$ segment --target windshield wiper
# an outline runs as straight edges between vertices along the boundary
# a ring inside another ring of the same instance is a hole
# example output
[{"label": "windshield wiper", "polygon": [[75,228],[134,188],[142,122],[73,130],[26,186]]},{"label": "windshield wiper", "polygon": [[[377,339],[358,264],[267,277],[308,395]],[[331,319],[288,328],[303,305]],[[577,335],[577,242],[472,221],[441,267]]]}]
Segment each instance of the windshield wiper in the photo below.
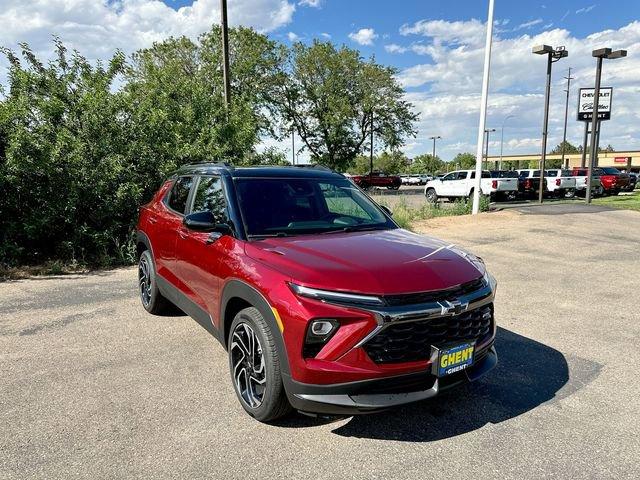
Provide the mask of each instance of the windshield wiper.
[{"label": "windshield wiper", "polygon": [[338,229],[334,229],[321,233],[325,234],[338,233],[350,232],[365,231],[371,231],[376,230],[383,229],[383,226],[375,225],[361,226],[355,225],[346,226]]},{"label": "windshield wiper", "polygon": [[291,235],[285,232],[278,232],[274,233],[254,234],[247,235],[247,238],[251,239],[260,238],[269,238],[282,237],[286,237],[291,236]]}]

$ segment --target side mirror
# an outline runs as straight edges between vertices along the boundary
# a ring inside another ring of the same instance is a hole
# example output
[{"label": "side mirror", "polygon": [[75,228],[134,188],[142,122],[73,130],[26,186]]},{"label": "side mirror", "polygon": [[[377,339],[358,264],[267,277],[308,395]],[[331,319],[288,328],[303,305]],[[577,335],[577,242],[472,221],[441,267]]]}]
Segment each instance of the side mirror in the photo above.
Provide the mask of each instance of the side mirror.
[{"label": "side mirror", "polygon": [[393,213],[387,206],[381,205],[381,207],[389,216],[393,216]]},{"label": "side mirror", "polygon": [[183,223],[188,229],[196,231],[218,233],[222,235],[232,234],[231,227],[225,223],[219,223],[213,214],[209,211],[205,211],[203,212],[197,212],[184,216]]}]

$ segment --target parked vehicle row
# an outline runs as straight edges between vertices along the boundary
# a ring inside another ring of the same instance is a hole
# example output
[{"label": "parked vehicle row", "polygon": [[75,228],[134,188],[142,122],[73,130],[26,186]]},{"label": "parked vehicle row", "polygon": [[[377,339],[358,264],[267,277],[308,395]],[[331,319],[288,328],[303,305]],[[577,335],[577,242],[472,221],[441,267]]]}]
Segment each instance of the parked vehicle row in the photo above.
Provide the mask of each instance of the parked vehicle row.
[{"label": "parked vehicle row", "polygon": [[[480,184],[482,195],[490,196],[492,200],[512,200],[518,197],[528,198],[539,194],[541,177],[539,169],[521,169],[513,171],[503,170],[483,171]],[[471,198],[475,187],[475,170],[458,170],[433,179],[426,184],[424,193],[428,202],[433,203],[441,199]],[[564,169],[552,169],[546,170],[542,187],[544,196],[560,198],[572,198],[576,195],[585,196],[587,187],[587,169],[577,167],[572,170]],[[593,169],[591,187],[593,196],[610,195],[616,195],[622,191],[632,191],[637,183],[637,175],[622,173],[615,168],[607,167]]]},{"label": "parked vehicle row", "polygon": [[419,186],[424,185],[434,177],[424,174],[415,174],[413,175],[400,175],[402,185],[414,186],[419,185]]},{"label": "parked vehicle row", "polygon": [[[459,198],[467,198],[472,197],[474,193],[476,173],[475,170],[459,170],[447,174],[440,178],[436,178],[426,183],[425,190],[425,195],[428,202],[433,203],[442,198],[454,199]],[[518,188],[518,179],[512,176],[499,176],[493,177],[489,171],[483,171],[481,175],[480,186],[482,195],[488,195],[494,197],[502,196],[515,198]]]}]

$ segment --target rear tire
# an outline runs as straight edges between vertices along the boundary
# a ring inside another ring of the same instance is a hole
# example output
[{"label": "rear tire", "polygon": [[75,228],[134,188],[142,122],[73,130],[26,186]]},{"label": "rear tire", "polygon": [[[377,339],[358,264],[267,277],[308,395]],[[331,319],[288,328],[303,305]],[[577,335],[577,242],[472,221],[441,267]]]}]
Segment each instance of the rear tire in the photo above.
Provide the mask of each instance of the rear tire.
[{"label": "rear tire", "polygon": [[260,422],[267,422],[275,420],[287,414],[291,409],[284,388],[281,374],[280,361],[271,330],[258,310],[252,306],[240,311],[235,317],[231,326],[228,342],[228,348],[230,371],[235,392],[242,406],[246,412]]},{"label": "rear tire", "polygon": [[576,194],[576,193],[575,189],[569,189],[565,191],[564,197],[568,199],[574,198]]},{"label": "rear tire", "polygon": [[143,306],[147,312],[156,315],[161,315],[167,312],[172,306],[171,302],[164,297],[159,290],[156,278],[155,266],[149,250],[144,250],[140,256],[138,267],[138,282],[141,301]]}]

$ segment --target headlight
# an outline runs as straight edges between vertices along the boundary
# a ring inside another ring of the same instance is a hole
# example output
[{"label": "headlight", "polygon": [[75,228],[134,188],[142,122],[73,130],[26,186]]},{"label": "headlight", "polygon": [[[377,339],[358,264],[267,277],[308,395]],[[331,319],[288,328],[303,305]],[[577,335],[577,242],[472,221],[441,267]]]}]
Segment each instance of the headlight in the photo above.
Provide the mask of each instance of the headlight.
[{"label": "headlight", "polygon": [[490,273],[485,270],[483,277],[486,283],[490,286],[491,290],[495,293],[497,286],[497,280]]},{"label": "headlight", "polygon": [[290,287],[297,295],[315,299],[332,303],[336,303],[360,305],[383,305],[384,303],[380,297],[373,296],[347,293],[317,289],[298,285],[290,282]]}]

